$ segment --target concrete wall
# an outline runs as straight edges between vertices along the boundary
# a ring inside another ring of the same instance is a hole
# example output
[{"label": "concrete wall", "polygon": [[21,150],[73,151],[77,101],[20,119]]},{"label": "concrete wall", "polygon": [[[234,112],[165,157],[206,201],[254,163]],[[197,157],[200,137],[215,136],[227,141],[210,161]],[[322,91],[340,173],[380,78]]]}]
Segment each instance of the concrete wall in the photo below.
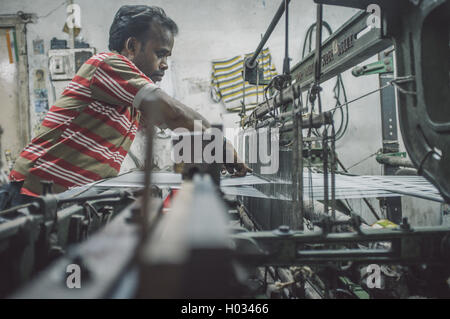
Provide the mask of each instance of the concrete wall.
[{"label": "concrete wall", "polygon": [[[227,114],[222,105],[212,102],[209,96],[209,87],[211,71],[211,60],[230,57],[254,51],[280,3],[280,0],[191,0],[187,1],[173,0],[156,0],[145,2],[131,2],[120,0],[75,0],[81,7],[82,37],[100,52],[107,50],[109,28],[115,13],[122,4],[147,4],[161,6],[178,24],[180,32],[176,39],[171,62],[171,74],[161,83],[173,96],[201,113],[212,122],[222,122],[227,127],[235,126],[239,118],[234,114]],[[374,94],[350,105],[350,124],[347,134],[337,145],[337,152],[344,165],[349,166],[382,148],[379,94]],[[61,32],[66,19],[65,6],[57,7],[59,2],[48,0],[27,1],[23,0],[0,0],[1,13],[14,13],[20,10],[40,16],[36,24],[28,24],[28,38],[30,73],[37,68],[44,68],[48,65],[45,55],[35,56],[32,51],[32,40],[43,38],[47,52],[52,37],[67,39],[67,34]],[[306,30],[315,20],[315,9],[313,1],[292,1],[290,7],[290,41],[289,52],[293,65],[301,59],[301,49]],[[348,72],[344,72],[343,77],[349,100],[378,87],[378,77],[374,75],[356,79]],[[271,51],[277,71],[281,72],[282,63],[284,55],[284,27],[282,18],[267,44]],[[334,30],[356,13],[353,9],[328,6],[324,8],[324,18]],[[350,171],[356,174],[381,174],[382,169],[373,156]],[[160,140],[157,144],[157,162],[162,167],[168,164],[169,158],[169,146],[167,140]],[[334,80],[324,85],[323,98],[325,109],[334,106],[333,94],[331,90]],[[137,141],[131,149],[139,156],[143,149],[142,142]],[[421,210],[424,204],[408,206]],[[130,168],[131,164],[128,158],[123,168]],[[31,108],[33,121],[39,121]],[[427,204],[426,209],[436,210],[435,205],[431,208]],[[371,58],[367,63],[377,59]],[[420,214],[417,210],[414,215]],[[359,208],[357,202],[355,209]]]},{"label": "concrete wall", "polygon": [[8,164],[7,158],[4,155],[5,151],[9,151],[13,154],[18,154],[21,150],[22,146],[18,137],[20,136],[20,128],[16,125],[19,121],[18,102],[18,90],[17,86],[18,80],[18,70],[17,63],[10,63],[7,48],[4,44],[6,35],[6,29],[0,28],[0,37],[3,41],[0,47],[0,101],[3,101],[2,110],[3,115],[0,119],[0,125],[3,131],[1,138],[1,143],[3,154],[0,154],[3,163],[7,168]]}]

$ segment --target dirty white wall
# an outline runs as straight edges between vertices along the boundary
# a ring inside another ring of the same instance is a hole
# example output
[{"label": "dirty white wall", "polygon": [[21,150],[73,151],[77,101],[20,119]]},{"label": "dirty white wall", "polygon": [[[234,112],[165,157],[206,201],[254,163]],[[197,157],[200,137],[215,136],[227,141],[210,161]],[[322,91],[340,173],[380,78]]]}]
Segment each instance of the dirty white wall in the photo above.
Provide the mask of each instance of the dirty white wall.
[{"label": "dirty white wall", "polygon": [[[176,39],[171,62],[171,75],[161,83],[173,96],[198,111],[212,122],[221,122],[226,127],[235,126],[239,118],[233,114],[226,114],[222,105],[212,102],[209,96],[209,88],[212,60],[231,57],[254,50],[280,4],[280,0],[191,0],[187,1],[175,0],[160,0],[133,2],[118,0],[74,0],[81,8],[82,38],[100,52],[108,49],[108,31],[115,13],[122,4],[144,4],[160,6],[177,22],[180,32]],[[337,145],[337,152],[344,165],[349,166],[380,149],[382,145],[379,94],[374,94],[351,105],[350,110],[350,124],[347,134]],[[36,23],[28,25],[28,39],[30,71],[48,66],[46,56],[34,56],[31,49],[33,40],[39,38],[44,40],[46,52],[49,48],[51,38],[67,39],[67,35],[61,31],[66,19],[65,6],[57,7],[62,2],[51,0],[0,0],[0,13],[14,13],[20,10],[29,13],[36,13],[39,17]],[[315,20],[315,9],[313,1],[291,1],[290,10],[290,41],[289,52],[293,65],[300,59],[303,40],[307,29]],[[378,77],[374,75],[356,79],[347,71],[343,76],[349,100],[378,87]],[[277,71],[281,72],[282,63],[284,55],[284,18],[282,18],[267,44],[271,51]],[[352,9],[327,6],[324,9],[324,18],[335,30],[358,11]],[[373,157],[350,170],[356,174],[381,175],[382,168]],[[411,214],[415,223],[421,223],[425,220],[429,223],[437,223],[438,217],[434,212],[439,211],[439,205],[427,206],[408,203],[408,207],[415,207],[417,211],[423,206],[431,210],[430,216],[424,219],[415,211]],[[161,168],[168,164],[170,157],[168,140],[161,140],[156,151],[158,164]],[[335,105],[330,84],[324,86],[324,109]],[[143,149],[143,144],[137,141],[131,149],[139,156]],[[128,158],[123,168],[133,167],[131,162]],[[31,108],[32,118],[37,121]]]}]

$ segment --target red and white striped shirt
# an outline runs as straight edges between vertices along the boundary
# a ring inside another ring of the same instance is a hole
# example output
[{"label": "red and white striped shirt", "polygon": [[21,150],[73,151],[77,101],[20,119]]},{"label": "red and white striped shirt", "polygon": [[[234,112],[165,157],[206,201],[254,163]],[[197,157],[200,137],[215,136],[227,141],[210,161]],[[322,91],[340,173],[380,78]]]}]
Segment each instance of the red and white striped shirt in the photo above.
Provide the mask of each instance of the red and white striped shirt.
[{"label": "red and white striped shirt", "polygon": [[36,196],[42,193],[41,179],[54,181],[54,192],[59,193],[72,187],[84,185],[104,178],[116,176],[136,134],[139,125],[141,114],[136,108],[138,92],[145,87],[154,86],[151,80],[146,76],[126,57],[113,53],[102,53],[94,56],[85,62],[63,92],[61,96],[50,109],[42,122],[37,136],[25,147],[10,174],[10,181],[24,181],[21,192],[27,195]]}]

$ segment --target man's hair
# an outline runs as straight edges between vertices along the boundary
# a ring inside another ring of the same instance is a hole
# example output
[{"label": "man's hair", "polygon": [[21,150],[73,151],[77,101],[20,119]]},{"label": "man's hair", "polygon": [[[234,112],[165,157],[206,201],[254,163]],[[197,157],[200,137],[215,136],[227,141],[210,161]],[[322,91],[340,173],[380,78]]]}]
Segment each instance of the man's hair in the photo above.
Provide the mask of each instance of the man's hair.
[{"label": "man's hair", "polygon": [[178,32],[178,27],[174,21],[166,15],[163,9],[155,6],[139,5],[123,5],[118,11],[115,16],[112,24],[110,28],[109,39],[109,49],[114,51],[121,52],[124,47],[126,39],[130,37],[134,37],[141,41],[145,41],[145,36],[150,29],[152,22],[155,22],[168,30],[175,36]]}]

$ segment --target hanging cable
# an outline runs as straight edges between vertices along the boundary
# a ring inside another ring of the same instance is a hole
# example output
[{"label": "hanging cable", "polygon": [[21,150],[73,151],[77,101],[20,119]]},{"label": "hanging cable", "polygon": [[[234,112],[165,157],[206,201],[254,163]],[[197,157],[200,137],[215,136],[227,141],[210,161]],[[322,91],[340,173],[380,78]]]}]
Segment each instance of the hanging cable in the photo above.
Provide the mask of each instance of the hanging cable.
[{"label": "hanging cable", "polygon": [[[340,122],[338,128],[336,132],[336,141],[340,140],[345,134],[348,128],[349,118],[349,114],[347,102],[347,96],[344,84],[340,73],[336,78],[336,82],[333,90],[334,94],[334,98],[336,101],[335,108],[333,112],[333,119],[336,112],[339,108]],[[303,42],[302,55],[302,59],[313,50],[312,45],[313,33],[316,28],[316,22],[308,28]],[[333,31],[329,24],[325,21],[322,21],[322,28],[326,29],[329,35],[331,35]],[[343,98],[343,105],[346,105],[345,110],[338,107],[341,105],[341,98]],[[321,136],[317,130],[313,130],[314,136]],[[314,104],[311,110],[312,114],[314,110]],[[308,96],[308,100],[311,93],[309,91]]]},{"label": "hanging cable", "polygon": [[64,1],[57,6],[51,10],[47,13],[41,16],[38,16],[38,18],[45,18],[47,17],[61,7],[66,4],[70,4],[69,3],[68,1]]}]

